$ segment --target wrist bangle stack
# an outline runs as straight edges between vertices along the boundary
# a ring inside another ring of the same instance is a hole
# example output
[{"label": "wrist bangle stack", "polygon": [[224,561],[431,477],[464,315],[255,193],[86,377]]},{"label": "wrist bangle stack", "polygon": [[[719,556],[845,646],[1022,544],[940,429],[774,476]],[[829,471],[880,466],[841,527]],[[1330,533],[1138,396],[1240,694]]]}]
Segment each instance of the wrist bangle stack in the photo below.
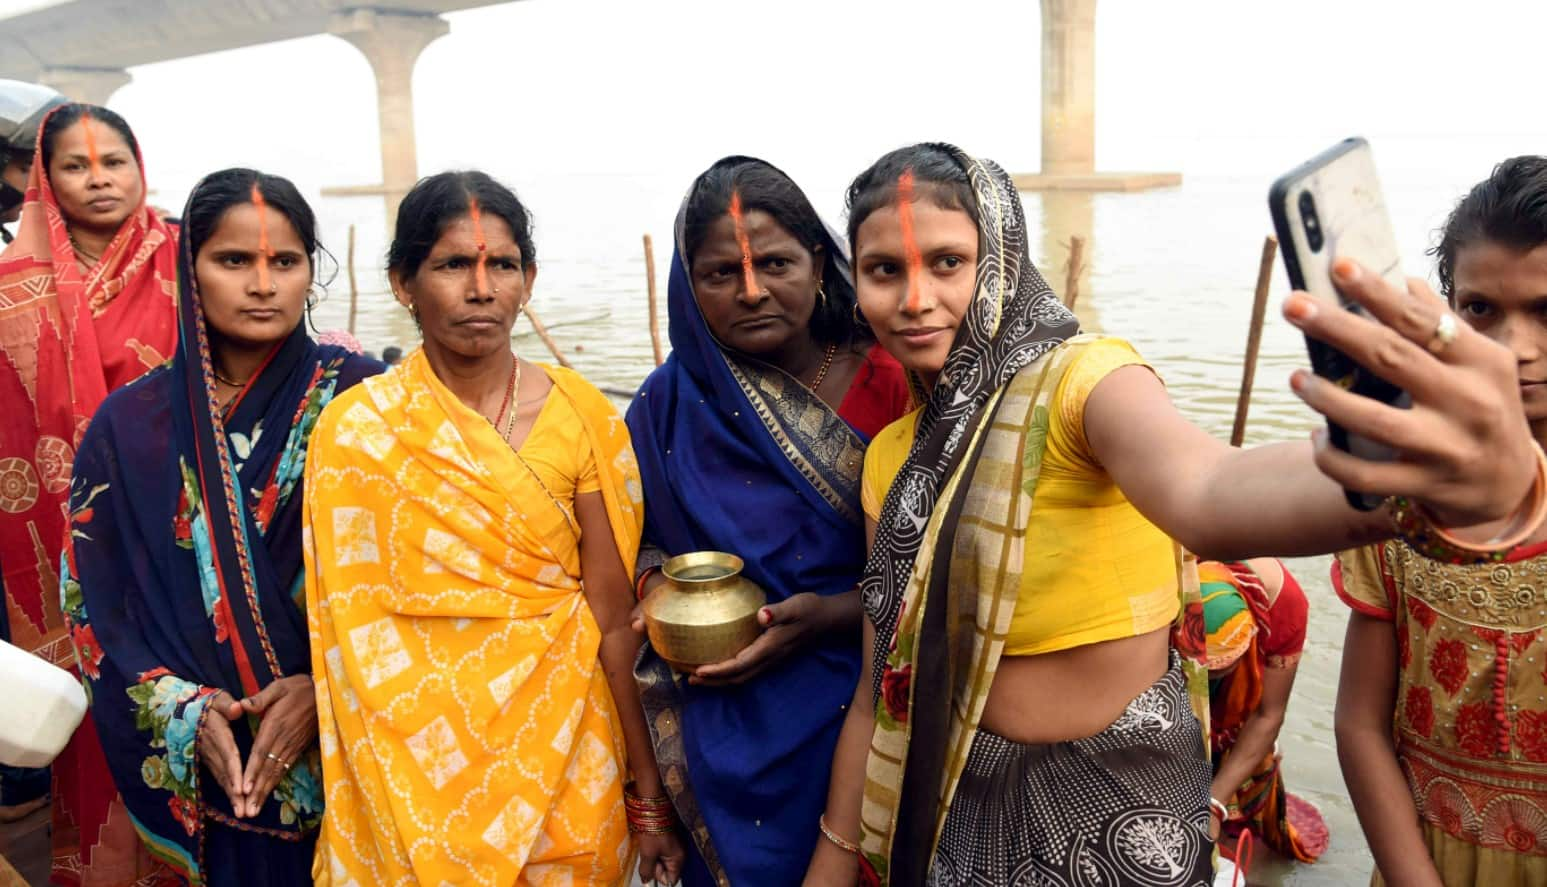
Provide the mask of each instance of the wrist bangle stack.
[{"label": "wrist bangle stack", "polygon": [[1536,446],[1536,473],[1531,489],[1504,530],[1487,542],[1475,544],[1460,539],[1438,523],[1424,506],[1403,497],[1391,497],[1388,501],[1395,533],[1417,552],[1430,559],[1456,565],[1474,565],[1503,562],[1531,536],[1547,517],[1547,458],[1540,446]]},{"label": "wrist bangle stack", "polygon": [[846,840],[834,832],[825,821],[825,813],[819,816],[819,827],[823,836],[829,841],[843,851],[855,854],[859,853],[861,848],[857,843]]},{"label": "wrist bangle stack", "polygon": [[634,794],[630,788],[625,788],[624,795],[626,816],[630,833],[656,835],[670,833],[674,823],[674,814],[670,799],[666,797],[644,798]]}]

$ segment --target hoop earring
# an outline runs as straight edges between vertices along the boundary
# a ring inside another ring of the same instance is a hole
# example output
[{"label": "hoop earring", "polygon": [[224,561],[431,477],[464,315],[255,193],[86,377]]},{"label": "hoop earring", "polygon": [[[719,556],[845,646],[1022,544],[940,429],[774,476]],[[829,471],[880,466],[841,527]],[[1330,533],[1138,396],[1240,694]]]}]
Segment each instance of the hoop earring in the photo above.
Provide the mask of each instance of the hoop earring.
[{"label": "hoop earring", "polygon": [[868,325],[868,321],[863,315],[858,304],[856,302],[852,309],[853,319],[856,324],[861,325]]},{"label": "hoop earring", "polygon": [[823,284],[819,281],[816,293],[818,308],[819,311],[825,312],[827,308],[827,296]]}]

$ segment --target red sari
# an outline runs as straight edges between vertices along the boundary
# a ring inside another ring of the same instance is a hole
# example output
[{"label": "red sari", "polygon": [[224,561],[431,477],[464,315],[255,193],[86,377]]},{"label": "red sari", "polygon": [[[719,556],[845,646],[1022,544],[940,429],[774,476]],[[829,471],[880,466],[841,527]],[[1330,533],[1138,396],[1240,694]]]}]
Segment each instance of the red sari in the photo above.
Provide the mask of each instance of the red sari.
[{"label": "red sari", "polygon": [[[177,229],[164,222],[141,200],[93,268],[84,268],[77,257],[42,158],[41,141],[36,151],[16,239],[0,256],[0,475],[0,564],[12,644],[72,670],[76,664],[61,612],[58,569],[75,446],[105,396],[170,358],[175,345]],[[89,718],[53,766],[53,884],[133,884],[154,871],[118,798]]]},{"label": "red sari", "polygon": [[865,363],[859,368],[837,411],[839,416],[861,433],[868,442],[883,428],[915,407],[905,370],[895,358],[880,345],[876,343],[867,352]]}]

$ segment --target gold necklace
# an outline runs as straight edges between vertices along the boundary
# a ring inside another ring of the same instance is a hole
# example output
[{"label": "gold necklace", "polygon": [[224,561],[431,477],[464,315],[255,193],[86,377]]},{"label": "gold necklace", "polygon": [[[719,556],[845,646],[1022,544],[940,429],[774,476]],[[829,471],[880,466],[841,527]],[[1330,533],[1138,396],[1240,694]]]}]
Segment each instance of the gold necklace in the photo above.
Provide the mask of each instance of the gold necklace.
[{"label": "gold necklace", "polygon": [[503,404],[494,423],[496,429],[505,441],[509,442],[514,425],[519,406],[518,391],[521,371],[519,357],[513,355],[513,366]]},{"label": "gold necklace", "polygon": [[836,342],[827,346],[823,361],[814,379],[808,386],[813,392],[817,390],[825,377],[833,361],[836,349]]}]

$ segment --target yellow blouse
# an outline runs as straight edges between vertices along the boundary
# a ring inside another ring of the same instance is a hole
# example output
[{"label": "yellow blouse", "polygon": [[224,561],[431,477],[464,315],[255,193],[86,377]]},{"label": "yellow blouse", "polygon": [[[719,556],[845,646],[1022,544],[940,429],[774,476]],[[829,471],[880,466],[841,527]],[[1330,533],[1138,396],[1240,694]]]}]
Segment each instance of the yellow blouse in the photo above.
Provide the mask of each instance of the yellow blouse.
[{"label": "yellow blouse", "polygon": [[[1087,344],[1069,366],[1056,388],[1046,447],[1028,526],[1021,589],[1003,655],[1034,655],[1143,634],[1169,625],[1178,614],[1179,596],[1173,541],[1136,511],[1093,455],[1084,431],[1084,405],[1092,389],[1112,371],[1128,365],[1147,365],[1127,341],[1104,337]],[[919,412],[915,411],[886,427],[870,443],[863,468],[862,506],[873,521],[912,444]]]}]

